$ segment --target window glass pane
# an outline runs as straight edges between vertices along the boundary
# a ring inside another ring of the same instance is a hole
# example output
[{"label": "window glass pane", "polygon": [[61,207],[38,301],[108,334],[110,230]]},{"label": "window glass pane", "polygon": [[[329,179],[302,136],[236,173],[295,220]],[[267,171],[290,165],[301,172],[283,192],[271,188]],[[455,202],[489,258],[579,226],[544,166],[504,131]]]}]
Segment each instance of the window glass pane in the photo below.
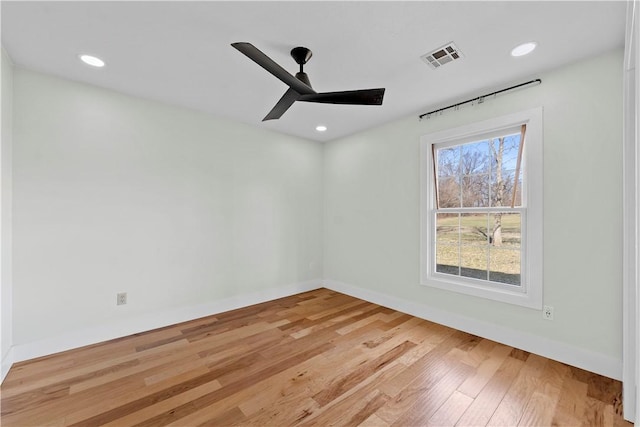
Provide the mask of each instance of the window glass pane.
[{"label": "window glass pane", "polygon": [[460,146],[437,150],[437,174],[438,196],[438,208],[447,208],[460,207],[460,183],[459,179],[460,173]]},{"label": "window glass pane", "polygon": [[[495,206],[511,206],[513,194],[515,183],[515,170],[504,170],[502,173],[502,178],[503,194],[502,205],[495,204]],[[499,190],[498,185],[500,184],[497,182],[492,182],[492,191],[497,193]],[[517,200],[514,206],[520,206],[519,200]]]},{"label": "window glass pane", "polygon": [[460,234],[461,244],[466,245],[475,245],[488,246],[488,236],[487,232],[488,222],[488,214],[462,214],[460,224]]},{"label": "window glass pane", "polygon": [[438,200],[439,208],[455,208],[461,206],[460,199],[460,187],[458,177],[450,176],[445,177],[438,177]]},{"label": "window glass pane", "polygon": [[460,239],[459,224],[459,214],[436,214],[436,271],[444,273],[458,275],[459,273],[459,243]]},{"label": "window glass pane", "polygon": [[460,159],[460,146],[443,149],[437,149],[437,155],[438,163],[437,168],[438,176],[458,176],[460,173],[459,169]]},{"label": "window glass pane", "polygon": [[519,146],[520,146],[520,133],[516,134],[508,135],[502,138],[504,143],[503,160],[503,165],[504,169],[515,170],[517,162]]},{"label": "window glass pane", "polygon": [[459,243],[459,214],[455,213],[438,213],[436,220],[436,238],[437,244],[452,244],[457,246]]},{"label": "window glass pane", "polygon": [[[437,272],[516,285],[520,285],[521,214],[512,212],[456,213],[440,213],[436,213],[435,263]],[[468,207],[479,208],[503,206],[511,206],[515,181],[515,170],[518,157],[520,134],[511,134],[437,150],[438,163],[437,180],[439,200],[439,208],[453,208]],[[517,190],[516,206],[521,205],[521,189]]]},{"label": "window glass pane", "polygon": [[490,239],[491,245],[495,247],[520,248],[521,242],[521,217],[520,213],[491,213],[489,220],[489,227],[491,232]]},{"label": "window glass pane", "polygon": [[488,254],[489,248],[486,246],[461,246],[460,250],[460,254],[461,276],[470,277],[483,280],[488,280]]},{"label": "window glass pane", "polygon": [[510,206],[514,181],[514,170],[515,172],[518,156],[520,135],[516,134],[492,139],[489,145],[491,154],[491,197],[490,206]]},{"label": "window glass pane", "polygon": [[464,175],[461,177],[462,197],[462,207],[488,207],[490,198],[489,189],[489,174],[482,174],[478,175]]},{"label": "window glass pane", "polygon": [[461,167],[460,174],[464,175],[488,174],[489,170],[490,157],[489,154],[489,141],[485,140],[467,144],[461,145]]},{"label": "window glass pane", "polygon": [[497,282],[515,285],[519,286],[521,282],[520,279],[521,268],[520,263],[521,254],[520,250],[514,249],[490,247],[490,263],[489,280]]},{"label": "window glass pane", "polygon": [[454,275],[459,275],[459,247],[451,245],[438,245],[436,249],[436,272]]},{"label": "window glass pane", "polygon": [[[514,207],[521,207],[522,205],[522,199],[523,177],[523,165],[521,165],[521,166],[517,183],[515,200]],[[515,171],[514,170],[513,175],[515,175]],[[515,178],[514,176],[514,180],[515,182]]]},{"label": "window glass pane", "polygon": [[466,144],[461,146],[461,154],[460,167],[462,194],[462,206],[467,207],[484,207],[489,206],[490,162],[489,141],[485,140]]}]

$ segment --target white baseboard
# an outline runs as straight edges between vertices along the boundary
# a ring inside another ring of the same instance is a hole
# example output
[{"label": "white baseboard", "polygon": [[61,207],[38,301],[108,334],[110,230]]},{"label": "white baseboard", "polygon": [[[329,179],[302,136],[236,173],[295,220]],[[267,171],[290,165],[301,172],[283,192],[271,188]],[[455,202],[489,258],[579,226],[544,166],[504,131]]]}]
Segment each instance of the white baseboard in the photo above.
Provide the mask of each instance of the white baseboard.
[{"label": "white baseboard", "polygon": [[336,281],[318,279],[210,302],[194,306],[171,309],[107,325],[82,329],[34,342],[12,346],[2,360],[0,382],[4,379],[13,363],[114,339],[212,315],[316,289],[323,287],[390,308],[469,333],[514,347],[618,380],[622,379],[622,361],[614,358],[563,343],[491,323],[481,321],[396,297]]},{"label": "white baseboard", "polygon": [[6,354],[2,357],[0,372],[0,384],[3,382],[6,376],[14,362],[13,347],[10,347]]},{"label": "white baseboard", "polygon": [[[284,286],[209,302],[195,306],[184,307],[165,310],[131,319],[113,322],[105,325],[81,329],[64,334],[29,343],[12,346],[11,359],[7,361],[6,371],[8,371],[12,363],[23,361],[118,338],[212,315],[317,289],[322,287],[322,279],[317,279]],[[3,379],[5,374],[5,359],[2,363]]]},{"label": "white baseboard", "polygon": [[507,327],[477,320],[429,306],[333,280],[324,280],[324,287],[342,293],[440,324],[532,353],[611,378],[621,381],[622,375],[622,360],[586,350],[581,348],[535,335],[521,332]]}]

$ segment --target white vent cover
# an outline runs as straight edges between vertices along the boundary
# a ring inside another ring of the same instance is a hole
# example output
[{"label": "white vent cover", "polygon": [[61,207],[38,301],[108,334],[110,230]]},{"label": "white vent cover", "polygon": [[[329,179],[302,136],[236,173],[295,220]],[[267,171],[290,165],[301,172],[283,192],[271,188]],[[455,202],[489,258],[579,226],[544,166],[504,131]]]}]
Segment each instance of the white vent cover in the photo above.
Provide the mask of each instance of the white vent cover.
[{"label": "white vent cover", "polygon": [[451,42],[427,54],[421,56],[421,59],[429,65],[432,69],[438,68],[443,65],[458,59],[462,58],[462,54],[454,44],[455,43]]}]

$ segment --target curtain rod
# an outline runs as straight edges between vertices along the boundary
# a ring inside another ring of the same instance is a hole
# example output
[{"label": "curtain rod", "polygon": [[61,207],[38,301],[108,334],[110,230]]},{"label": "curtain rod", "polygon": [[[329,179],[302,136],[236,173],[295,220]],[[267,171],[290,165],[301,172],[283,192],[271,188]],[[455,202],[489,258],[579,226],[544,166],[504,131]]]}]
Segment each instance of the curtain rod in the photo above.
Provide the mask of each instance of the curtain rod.
[{"label": "curtain rod", "polygon": [[509,91],[529,85],[534,84],[538,85],[542,83],[541,79],[535,79],[524,83],[519,84],[503,89],[471,99],[442,108],[425,113],[419,116],[419,120],[422,120],[426,115],[427,119],[432,114],[438,113],[452,108],[456,108],[460,106],[471,102],[478,101],[478,103],[483,103],[485,98]]}]

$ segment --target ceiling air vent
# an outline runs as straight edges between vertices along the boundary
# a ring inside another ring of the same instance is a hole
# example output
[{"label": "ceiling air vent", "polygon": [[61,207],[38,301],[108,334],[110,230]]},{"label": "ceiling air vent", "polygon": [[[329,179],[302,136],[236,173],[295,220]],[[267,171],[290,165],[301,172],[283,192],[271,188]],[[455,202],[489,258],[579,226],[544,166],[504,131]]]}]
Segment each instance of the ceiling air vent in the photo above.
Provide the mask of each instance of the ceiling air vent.
[{"label": "ceiling air vent", "polygon": [[438,68],[443,65],[458,59],[462,58],[462,53],[458,49],[453,42],[451,42],[437,49],[430,53],[421,56],[421,59],[425,62],[432,68]]}]

